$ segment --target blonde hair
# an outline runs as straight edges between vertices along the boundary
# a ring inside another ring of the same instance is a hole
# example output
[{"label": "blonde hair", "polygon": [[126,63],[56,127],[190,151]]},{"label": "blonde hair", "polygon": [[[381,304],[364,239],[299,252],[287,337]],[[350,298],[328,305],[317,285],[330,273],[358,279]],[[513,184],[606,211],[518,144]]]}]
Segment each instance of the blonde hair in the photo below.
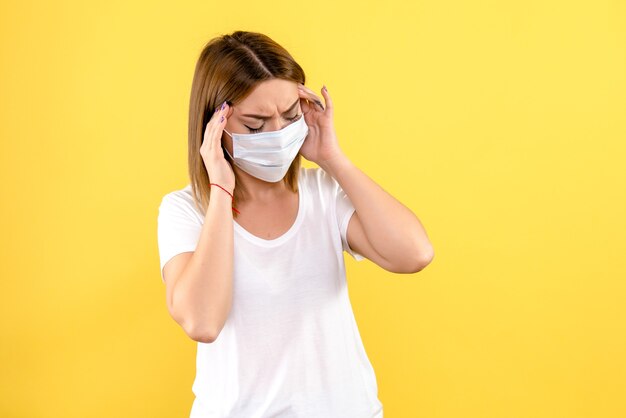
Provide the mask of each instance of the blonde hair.
[{"label": "blonde hair", "polygon": [[[261,81],[277,78],[304,84],[305,76],[303,69],[285,49],[266,35],[257,32],[235,31],[230,34],[226,34],[212,39],[207,43],[201,52],[195,68],[190,97],[188,135],[188,167],[191,186],[196,207],[205,215],[207,209],[211,191],[210,180],[200,152],[206,126],[217,106],[226,101],[232,106],[245,99]],[[298,192],[298,175],[301,163],[301,156],[298,152],[283,180],[293,192]],[[239,187],[239,181],[235,172],[234,207],[243,195]],[[225,152],[225,158],[232,166],[232,162]]]}]

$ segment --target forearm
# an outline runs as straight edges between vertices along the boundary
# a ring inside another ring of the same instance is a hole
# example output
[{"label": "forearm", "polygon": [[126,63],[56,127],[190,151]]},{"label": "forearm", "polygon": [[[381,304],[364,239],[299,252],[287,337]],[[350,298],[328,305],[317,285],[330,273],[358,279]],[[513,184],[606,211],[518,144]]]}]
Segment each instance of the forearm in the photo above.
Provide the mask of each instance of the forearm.
[{"label": "forearm", "polygon": [[230,311],[232,299],[233,251],[233,220],[230,196],[223,191],[215,189],[211,195],[199,241],[196,250],[175,285],[172,295],[172,305],[181,325],[190,337],[196,340],[211,340],[216,337],[223,326]]},{"label": "forearm", "polygon": [[417,257],[426,261],[432,256],[432,247],[425,230],[415,214],[376,183],[350,161],[342,152],[334,158],[319,165],[336,180],[353,203],[368,241],[379,255],[391,263],[401,263],[406,260]]}]

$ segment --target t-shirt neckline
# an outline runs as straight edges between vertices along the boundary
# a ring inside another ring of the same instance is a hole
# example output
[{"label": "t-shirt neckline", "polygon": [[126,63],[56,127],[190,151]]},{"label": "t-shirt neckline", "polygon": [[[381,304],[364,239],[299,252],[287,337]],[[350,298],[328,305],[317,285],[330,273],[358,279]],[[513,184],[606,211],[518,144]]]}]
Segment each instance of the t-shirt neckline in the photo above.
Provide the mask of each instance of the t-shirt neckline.
[{"label": "t-shirt neckline", "polygon": [[278,237],[270,240],[264,239],[252,234],[240,225],[233,218],[234,229],[241,235],[248,240],[262,247],[274,247],[279,245],[290,239],[297,231],[301,224],[304,217],[305,207],[305,201],[306,195],[303,190],[301,178],[303,173],[301,171],[298,176],[298,210],[295,221],[287,231]]}]

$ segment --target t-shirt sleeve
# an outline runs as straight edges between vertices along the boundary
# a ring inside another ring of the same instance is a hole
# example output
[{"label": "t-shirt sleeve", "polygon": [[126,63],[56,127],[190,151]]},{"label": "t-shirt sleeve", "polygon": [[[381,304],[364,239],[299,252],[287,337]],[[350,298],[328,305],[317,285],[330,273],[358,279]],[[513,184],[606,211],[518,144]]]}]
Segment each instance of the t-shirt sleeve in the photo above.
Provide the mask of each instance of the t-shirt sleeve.
[{"label": "t-shirt sleeve", "polygon": [[158,218],[158,246],[160,261],[160,269],[162,281],[164,282],[163,271],[164,265],[174,256],[181,253],[191,251],[195,251],[200,235],[202,228],[202,224],[191,206],[192,204],[185,199],[171,193],[164,196],[159,207]]},{"label": "t-shirt sleeve", "polygon": [[335,203],[335,212],[341,237],[343,249],[345,251],[358,261],[365,259],[365,257],[353,250],[349,245],[347,239],[347,231],[349,222],[355,211],[355,209],[351,201],[336,180],[332,179],[333,186],[333,196]]}]

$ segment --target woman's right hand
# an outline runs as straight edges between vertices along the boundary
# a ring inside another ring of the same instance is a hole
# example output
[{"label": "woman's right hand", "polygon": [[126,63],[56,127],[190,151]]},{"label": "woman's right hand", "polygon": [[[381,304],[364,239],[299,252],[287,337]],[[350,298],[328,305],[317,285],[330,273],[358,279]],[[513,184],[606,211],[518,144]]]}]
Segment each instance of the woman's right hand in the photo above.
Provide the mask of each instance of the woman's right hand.
[{"label": "woman's right hand", "polygon": [[234,173],[228,161],[224,157],[224,153],[221,144],[222,133],[227,121],[228,112],[230,108],[225,102],[213,115],[206,126],[204,134],[203,142],[200,148],[200,152],[202,157],[211,183],[216,183],[223,187],[231,193],[234,191],[235,183]]}]

